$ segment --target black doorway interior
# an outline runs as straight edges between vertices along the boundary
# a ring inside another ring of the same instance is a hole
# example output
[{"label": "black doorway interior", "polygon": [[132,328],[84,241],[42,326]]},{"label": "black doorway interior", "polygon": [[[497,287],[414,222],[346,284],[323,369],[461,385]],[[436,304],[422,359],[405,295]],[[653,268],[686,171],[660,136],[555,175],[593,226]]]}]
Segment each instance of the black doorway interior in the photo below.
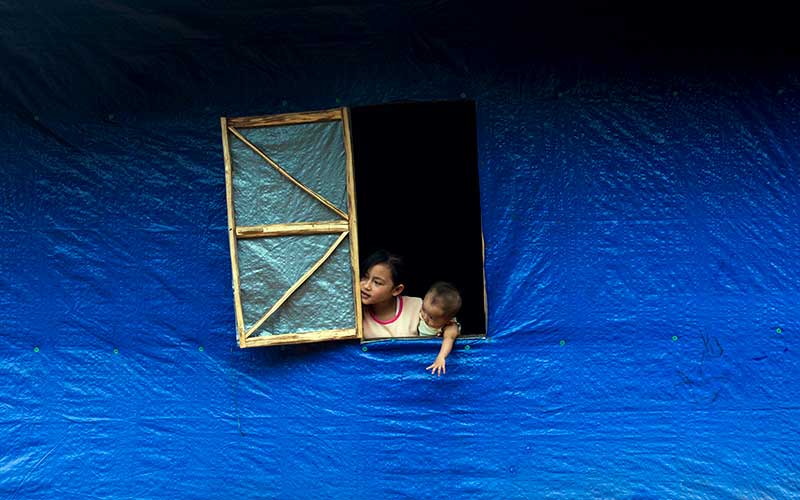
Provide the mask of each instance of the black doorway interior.
[{"label": "black doorway interior", "polygon": [[458,318],[462,325],[462,336],[486,336],[486,324],[482,237],[476,132],[476,117],[474,100],[436,102],[408,102],[351,108],[351,118],[359,239],[359,253],[362,261],[372,252],[381,248],[403,256],[408,264],[408,280],[405,294],[421,297],[434,281],[442,280],[452,282],[462,293],[463,306]]}]

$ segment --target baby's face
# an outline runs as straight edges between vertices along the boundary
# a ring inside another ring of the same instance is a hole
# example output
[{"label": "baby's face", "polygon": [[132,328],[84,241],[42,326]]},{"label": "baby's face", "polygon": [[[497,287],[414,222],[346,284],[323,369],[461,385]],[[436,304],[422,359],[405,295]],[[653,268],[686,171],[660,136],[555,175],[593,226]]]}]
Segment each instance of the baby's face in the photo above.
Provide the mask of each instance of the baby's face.
[{"label": "baby's face", "polygon": [[420,318],[430,327],[436,329],[443,328],[451,318],[446,315],[441,306],[435,303],[433,294],[427,293],[424,299],[420,314]]}]

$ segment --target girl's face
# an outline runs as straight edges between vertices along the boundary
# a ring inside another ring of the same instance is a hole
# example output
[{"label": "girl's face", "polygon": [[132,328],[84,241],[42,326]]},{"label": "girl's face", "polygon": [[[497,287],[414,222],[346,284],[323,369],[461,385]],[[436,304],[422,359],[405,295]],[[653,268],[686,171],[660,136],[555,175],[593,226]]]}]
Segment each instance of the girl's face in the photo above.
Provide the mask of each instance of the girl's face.
[{"label": "girl's face", "polygon": [[403,284],[397,285],[394,284],[391,271],[388,265],[384,264],[376,264],[370,268],[360,281],[361,296],[362,304],[367,305],[379,304],[391,300],[402,292],[403,288]]}]

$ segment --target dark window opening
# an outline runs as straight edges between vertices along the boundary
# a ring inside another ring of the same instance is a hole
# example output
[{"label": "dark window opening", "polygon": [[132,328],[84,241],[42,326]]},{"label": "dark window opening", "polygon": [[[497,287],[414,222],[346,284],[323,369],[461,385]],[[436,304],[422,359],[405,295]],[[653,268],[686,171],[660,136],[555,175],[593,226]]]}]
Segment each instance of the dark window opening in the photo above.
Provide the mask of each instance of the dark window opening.
[{"label": "dark window opening", "polygon": [[422,297],[433,282],[441,280],[453,283],[462,294],[463,306],[457,318],[462,325],[462,337],[486,336],[486,323],[483,255],[476,131],[475,101],[459,101],[398,103],[351,108],[351,118],[359,239],[359,254],[362,261],[376,250],[382,248],[403,256],[407,261],[408,273],[405,295]]}]

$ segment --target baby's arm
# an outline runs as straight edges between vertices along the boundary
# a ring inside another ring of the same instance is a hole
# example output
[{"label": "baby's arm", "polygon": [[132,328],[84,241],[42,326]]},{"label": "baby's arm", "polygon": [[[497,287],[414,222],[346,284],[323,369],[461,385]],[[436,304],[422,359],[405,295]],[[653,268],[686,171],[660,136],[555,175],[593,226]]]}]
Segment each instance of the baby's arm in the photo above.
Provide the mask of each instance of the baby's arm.
[{"label": "baby's arm", "polygon": [[452,323],[444,328],[443,338],[440,350],[433,364],[427,367],[426,370],[431,370],[431,374],[435,374],[439,375],[446,373],[446,359],[452,349],[455,340],[459,334],[459,328],[456,323]]}]

